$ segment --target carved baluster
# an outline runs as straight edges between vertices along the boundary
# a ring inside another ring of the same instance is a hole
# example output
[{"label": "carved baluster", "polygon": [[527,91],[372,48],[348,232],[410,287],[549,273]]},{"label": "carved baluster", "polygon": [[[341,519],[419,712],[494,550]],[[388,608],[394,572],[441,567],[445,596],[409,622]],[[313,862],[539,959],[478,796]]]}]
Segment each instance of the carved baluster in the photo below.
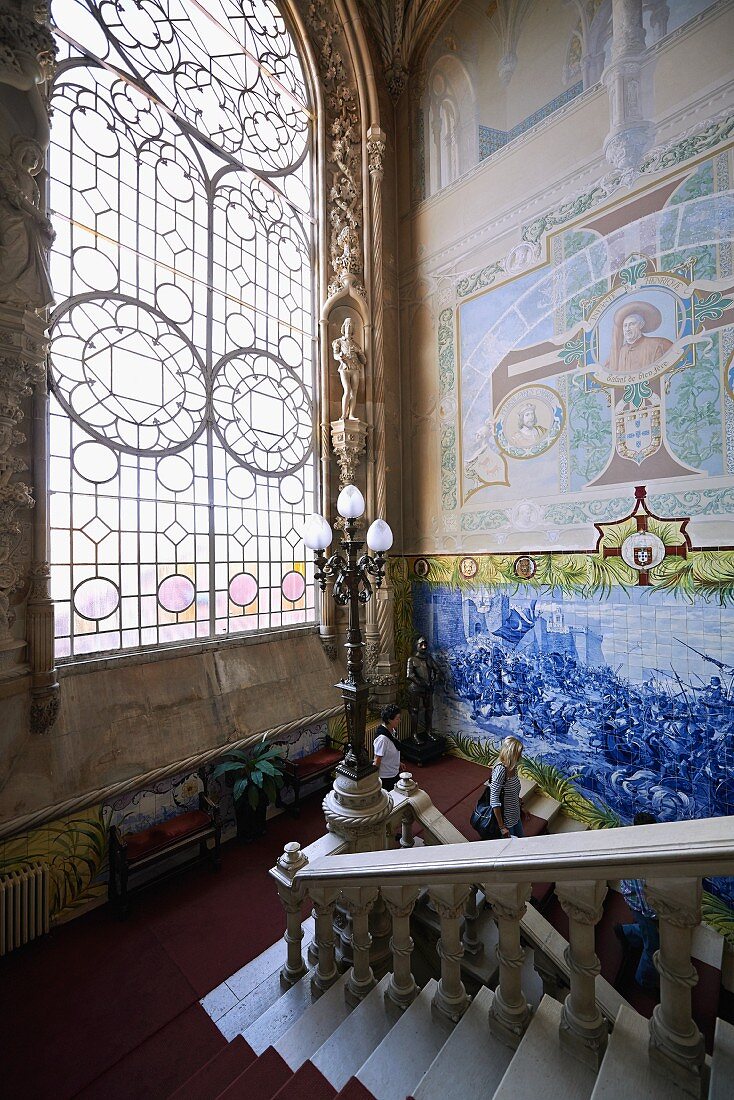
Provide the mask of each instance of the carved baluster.
[{"label": "carved baluster", "polygon": [[602,915],[607,886],[605,882],[581,881],[556,884],[556,893],[563,909],[569,919],[569,944],[565,955],[570,971],[570,991],[564,1002],[560,1027],[560,1040],[573,1056],[597,1070],[601,1063],[607,1043],[608,1027],[596,1004],[595,980],[600,971],[599,960],[595,952],[595,927]]},{"label": "carved baluster", "polygon": [[458,1020],[466,1009],[470,1001],[461,978],[461,961],[465,952],[461,940],[461,923],[464,913],[464,908],[470,889],[466,884],[445,886],[433,886],[429,888],[429,896],[441,919],[441,936],[437,944],[437,949],[441,962],[441,976],[433,1002],[434,1007],[452,1020]]},{"label": "carved baluster", "polygon": [[705,1095],[704,1040],[692,1018],[691,992],[699,977],[691,961],[692,929],[701,922],[701,881],[696,879],[664,880],[647,881],[646,897],[659,916],[660,948],[654,959],[661,979],[660,1004],[656,1006],[650,1024],[650,1057],[663,1075],[674,1081],[687,1092],[696,1097]]},{"label": "carved baluster", "polygon": [[370,949],[372,942],[372,937],[369,931],[369,916],[378,895],[377,887],[369,888],[349,888],[342,891],[342,903],[351,916],[353,965],[347,983],[345,994],[347,1002],[353,1005],[358,1004],[376,984],[375,979],[370,963]]},{"label": "carved baluster", "polygon": [[408,807],[403,814],[401,818],[401,831],[400,848],[407,848],[413,847],[415,843],[412,830],[414,819],[414,814],[412,808]]},{"label": "carved baluster", "polygon": [[492,907],[498,926],[497,956],[499,964],[499,980],[489,1017],[490,1028],[502,1041],[516,1048],[530,1020],[531,1011],[521,987],[521,969],[525,956],[520,940],[520,921],[526,910],[526,904],[531,894],[531,884],[513,884],[504,885],[484,884],[485,894]]},{"label": "carved baluster", "polygon": [[298,843],[291,842],[285,845],[284,852],[279,858],[273,873],[278,885],[278,894],[286,914],[286,930],[284,936],[287,951],[286,962],[280,973],[281,983],[286,986],[291,986],[305,974],[307,969],[302,956],[301,946],[303,938],[301,915],[305,890],[293,884],[293,878],[297,871],[308,863],[308,859],[302,851]]},{"label": "carved baluster", "polygon": [[310,894],[314,904],[313,913],[315,921],[315,940],[318,957],[316,968],[312,978],[312,984],[317,990],[325,991],[338,979],[338,972],[335,961],[335,948],[333,922],[334,903],[339,892],[337,889],[324,887],[311,887]]},{"label": "carved baluster", "polygon": [[477,907],[477,886],[472,886],[466,903],[463,935],[462,940],[464,951],[476,958],[483,953],[484,946],[477,934],[477,924],[479,915]]},{"label": "carved baluster", "polygon": [[393,958],[393,969],[386,995],[401,1008],[407,1007],[415,998],[419,991],[414,979],[411,968],[411,959],[414,943],[410,933],[410,918],[420,890],[413,887],[389,887],[382,890],[382,896],[386,907],[392,918],[392,937],[390,942]]}]

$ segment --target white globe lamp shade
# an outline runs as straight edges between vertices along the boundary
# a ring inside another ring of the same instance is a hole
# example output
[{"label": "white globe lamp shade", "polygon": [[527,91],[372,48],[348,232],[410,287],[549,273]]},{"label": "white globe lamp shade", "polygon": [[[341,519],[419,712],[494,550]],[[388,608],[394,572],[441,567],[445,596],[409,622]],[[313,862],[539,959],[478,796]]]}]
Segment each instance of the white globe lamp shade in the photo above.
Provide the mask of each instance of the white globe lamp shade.
[{"label": "white globe lamp shade", "polygon": [[341,491],[337,500],[337,509],[340,515],[344,518],[350,520],[356,519],[363,515],[365,508],[365,503],[363,495],[357,487],[353,485],[347,485]]},{"label": "white globe lamp shade", "polygon": [[393,543],[393,534],[390,527],[386,521],[382,519],[376,519],[370,526],[367,532],[367,544],[370,549],[377,553],[386,553],[391,547]]},{"label": "white globe lamp shade", "polygon": [[325,518],[318,514],[312,514],[305,523],[303,535],[305,544],[310,550],[315,551],[325,550],[331,544],[333,536],[331,528]]}]

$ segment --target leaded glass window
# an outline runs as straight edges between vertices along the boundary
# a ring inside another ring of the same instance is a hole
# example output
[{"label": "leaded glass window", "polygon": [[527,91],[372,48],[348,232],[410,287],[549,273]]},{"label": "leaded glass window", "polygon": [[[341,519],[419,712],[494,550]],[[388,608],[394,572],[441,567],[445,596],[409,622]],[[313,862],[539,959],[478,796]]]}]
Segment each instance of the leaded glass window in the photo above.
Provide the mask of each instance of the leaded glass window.
[{"label": "leaded glass window", "polygon": [[302,68],[287,27],[273,0],[54,0],[51,12],[62,53],[53,91],[53,130],[49,161],[49,205],[57,235],[51,267],[56,300],[51,326],[50,519],[58,658],[304,623],[314,618],[312,568],[304,559],[300,526],[313,507],[313,307],[312,120]]}]

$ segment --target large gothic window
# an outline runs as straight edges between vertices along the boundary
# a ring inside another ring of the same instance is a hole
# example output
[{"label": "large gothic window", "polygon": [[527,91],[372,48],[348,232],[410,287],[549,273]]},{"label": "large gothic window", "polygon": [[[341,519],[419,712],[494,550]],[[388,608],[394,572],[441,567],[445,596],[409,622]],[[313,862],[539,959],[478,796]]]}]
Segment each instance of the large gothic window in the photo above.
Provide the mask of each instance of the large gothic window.
[{"label": "large gothic window", "polygon": [[273,0],[53,0],[52,16],[62,52],[53,92],[52,141],[49,158],[49,206],[57,234],[51,268],[56,302],[51,324],[50,517],[58,658],[187,641],[306,622],[314,618],[312,574],[302,555],[301,522],[313,508],[313,307],[312,117],[303,72],[286,24]]}]

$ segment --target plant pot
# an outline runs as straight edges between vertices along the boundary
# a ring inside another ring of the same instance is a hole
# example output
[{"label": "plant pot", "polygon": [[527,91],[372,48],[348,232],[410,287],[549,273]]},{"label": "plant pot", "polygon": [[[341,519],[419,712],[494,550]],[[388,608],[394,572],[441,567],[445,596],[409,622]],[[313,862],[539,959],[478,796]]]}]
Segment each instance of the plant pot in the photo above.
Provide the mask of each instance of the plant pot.
[{"label": "plant pot", "polygon": [[254,811],[250,805],[249,801],[246,797],[236,801],[234,806],[237,824],[237,836],[239,840],[250,842],[264,835],[266,830],[267,801],[262,799]]}]

